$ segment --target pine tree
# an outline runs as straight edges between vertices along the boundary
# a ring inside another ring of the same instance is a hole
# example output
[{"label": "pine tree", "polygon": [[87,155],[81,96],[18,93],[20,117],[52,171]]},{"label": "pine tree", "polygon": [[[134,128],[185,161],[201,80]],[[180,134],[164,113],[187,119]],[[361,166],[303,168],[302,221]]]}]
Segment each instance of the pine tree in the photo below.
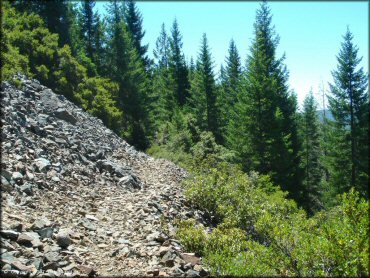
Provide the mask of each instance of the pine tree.
[{"label": "pine tree", "polygon": [[94,13],[93,9],[95,5],[95,1],[93,0],[84,0],[81,4],[81,34],[84,41],[86,53],[89,58],[93,61],[94,59],[93,55],[94,57],[95,49],[96,49],[95,42],[97,22],[97,17],[96,13]]},{"label": "pine tree", "polygon": [[142,59],[145,66],[148,69],[151,63],[150,59],[146,54],[148,49],[148,45],[142,45],[142,40],[145,34],[142,28],[142,23],[143,21],[142,16],[135,3],[133,0],[125,0],[124,15],[125,21],[127,25],[129,31],[132,36],[134,45],[138,53]]},{"label": "pine tree", "polygon": [[273,182],[289,192],[291,197],[298,198],[300,189],[299,157],[298,152],[300,147],[297,134],[296,111],[296,96],[289,91],[287,83],[288,75],[286,68],[283,63],[283,58],[277,60],[275,52],[278,44],[278,39],[271,24],[272,17],[267,3],[263,2],[257,13],[254,28],[254,38],[251,49],[251,54],[248,58],[246,77],[243,81],[238,102],[235,106],[236,112],[236,118],[231,120],[228,139],[230,147],[240,154],[240,158],[245,170],[256,170],[262,173],[271,175]]},{"label": "pine tree", "polygon": [[192,112],[196,117],[197,123],[201,130],[212,132],[216,139],[220,140],[219,123],[219,113],[217,105],[217,97],[215,79],[213,71],[213,63],[207,39],[206,34],[203,34],[201,48],[197,63],[195,74],[190,90],[190,107]]},{"label": "pine tree", "polygon": [[323,173],[323,169],[320,163],[321,153],[320,142],[321,144],[319,129],[319,124],[317,112],[317,105],[313,96],[312,91],[306,96],[303,106],[303,113],[301,119],[300,129],[302,145],[301,158],[302,156],[301,166],[304,171],[302,199],[301,203],[303,204],[306,209],[311,215],[322,207],[320,193],[321,189],[320,186]]},{"label": "pine tree", "polygon": [[123,135],[129,143],[141,149],[145,149],[148,145],[148,140],[147,133],[149,130],[148,107],[147,105],[148,99],[149,84],[147,75],[142,61],[134,45],[132,38],[124,21],[123,12],[123,6],[116,0],[111,2],[108,8],[109,13],[107,30],[109,35],[107,59],[110,66],[110,77],[119,84],[119,97],[120,105],[124,113],[124,117],[123,121],[124,125]]},{"label": "pine tree", "polygon": [[170,43],[169,64],[172,77],[175,81],[174,93],[177,100],[178,105],[182,106],[185,104],[188,97],[188,91],[190,86],[188,79],[188,72],[184,56],[182,52],[182,37],[180,33],[178,23],[176,19],[175,19],[172,26],[171,31]]},{"label": "pine tree", "polygon": [[220,84],[218,87],[220,92],[219,95],[219,105],[221,114],[220,121],[220,127],[223,137],[227,137],[227,126],[231,118],[234,117],[234,106],[237,101],[237,94],[239,90],[242,72],[240,58],[234,41],[232,39],[229,44],[228,55],[225,62],[226,66],[225,68],[221,64],[220,75]]},{"label": "pine tree", "polygon": [[168,58],[169,52],[169,39],[163,23],[162,25],[160,34],[156,42],[156,47],[153,52],[154,52],[155,62],[155,66],[153,70],[153,100],[154,106],[152,110],[153,112],[152,118],[157,128],[166,122],[171,122],[174,111],[176,107],[176,100],[171,88],[175,87],[174,86],[174,80],[173,80],[169,70]]},{"label": "pine tree", "polygon": [[363,194],[368,195],[367,191],[369,170],[368,167],[368,150],[369,98],[367,89],[368,83],[368,78],[362,68],[358,68],[362,58],[358,58],[358,47],[353,44],[353,35],[347,27],[347,31],[343,38],[344,40],[337,58],[338,64],[337,69],[332,72],[334,83],[330,85],[329,106],[334,118],[332,125],[328,158],[328,162],[331,186],[335,188],[337,193],[341,193],[353,186]]}]

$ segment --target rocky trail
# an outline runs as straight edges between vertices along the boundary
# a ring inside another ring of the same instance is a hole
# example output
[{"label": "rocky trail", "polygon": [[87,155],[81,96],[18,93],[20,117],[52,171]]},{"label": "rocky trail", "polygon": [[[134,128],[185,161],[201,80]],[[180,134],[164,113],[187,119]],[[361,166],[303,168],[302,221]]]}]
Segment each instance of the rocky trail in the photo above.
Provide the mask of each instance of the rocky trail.
[{"label": "rocky trail", "polygon": [[29,80],[19,75],[23,85],[18,89],[6,82],[1,83],[1,124],[2,128],[1,161],[1,277],[33,276],[42,277],[106,276],[131,277],[135,276],[146,277],[160,276],[183,277],[207,277],[209,272],[202,266],[202,260],[194,254],[185,253],[180,243],[173,238],[175,231],[172,220],[193,217],[202,222],[202,213],[187,206],[179,183],[186,177],[186,172],[169,161],[156,159],[137,151],[104,126],[100,120],[86,113],[61,96],[55,94],[35,80]]}]

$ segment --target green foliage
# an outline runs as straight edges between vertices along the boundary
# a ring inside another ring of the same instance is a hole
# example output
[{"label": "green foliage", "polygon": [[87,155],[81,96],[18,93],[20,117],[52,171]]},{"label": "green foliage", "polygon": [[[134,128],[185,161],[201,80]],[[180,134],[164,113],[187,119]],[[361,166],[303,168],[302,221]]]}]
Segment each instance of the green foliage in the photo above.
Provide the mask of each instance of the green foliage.
[{"label": "green foliage", "polygon": [[302,144],[302,148],[300,154],[302,158],[301,162],[301,166],[304,172],[302,195],[300,202],[310,214],[322,208],[320,187],[323,176],[323,168],[320,162],[322,157],[321,145],[321,136],[319,130],[319,125],[317,111],[317,105],[311,91],[305,98],[303,108],[303,113],[300,122],[300,130],[299,128]]},{"label": "green foliage", "polygon": [[221,136],[219,128],[219,109],[217,106],[217,98],[214,73],[213,72],[213,63],[206,35],[203,33],[201,49],[197,62],[197,68],[193,77],[190,89],[189,109],[196,119],[198,127],[203,131],[211,131],[219,143],[221,140]]},{"label": "green foliage", "polygon": [[216,228],[208,232],[191,219],[179,224],[178,238],[186,243],[189,251],[201,254],[210,268],[213,275],[251,276],[269,276],[273,275],[294,276],[364,276],[369,275],[368,263],[369,257],[368,202],[360,198],[358,193],[353,190],[341,196],[340,205],[328,211],[322,211],[311,218],[307,218],[305,212],[297,208],[294,202],[286,199],[286,194],[277,187],[273,186],[267,177],[252,173],[248,176],[240,170],[224,163],[220,163],[216,169],[208,166],[198,167],[199,173],[185,182],[186,194],[192,204],[212,215]]},{"label": "green foliage", "polygon": [[118,85],[107,79],[96,77],[92,78],[88,78],[84,83],[79,84],[78,91],[76,97],[81,104],[84,109],[93,115],[101,119],[106,126],[118,132],[121,125],[120,121],[122,120],[122,111],[118,107],[116,102],[118,93]]},{"label": "green foliage", "polygon": [[338,64],[337,68],[333,73],[334,84],[330,84],[329,106],[333,114],[334,120],[331,124],[331,131],[328,137],[329,141],[328,148],[328,156],[326,161],[330,176],[330,186],[336,189],[333,191],[337,193],[342,193],[348,190],[350,186],[355,186],[356,189],[365,196],[368,196],[368,185],[369,181],[368,176],[369,167],[368,160],[369,107],[368,82],[368,76],[364,73],[362,68],[358,68],[361,58],[358,58],[358,49],[353,43],[353,34],[347,29],[338,57],[337,56]]},{"label": "green foliage", "polygon": [[296,109],[297,104],[295,95],[290,92],[287,85],[288,73],[282,59],[277,59],[275,54],[278,43],[278,38],[272,25],[272,17],[267,3],[263,2],[257,13],[254,28],[254,37],[251,49],[251,54],[248,58],[246,74],[242,81],[241,90],[238,97],[238,102],[235,106],[235,117],[230,118],[230,125],[228,135],[228,146],[237,152],[245,170],[254,170],[264,174],[269,174],[274,182],[289,192],[292,197],[298,199],[301,185],[299,164],[300,160],[298,154],[300,146],[297,134]]}]

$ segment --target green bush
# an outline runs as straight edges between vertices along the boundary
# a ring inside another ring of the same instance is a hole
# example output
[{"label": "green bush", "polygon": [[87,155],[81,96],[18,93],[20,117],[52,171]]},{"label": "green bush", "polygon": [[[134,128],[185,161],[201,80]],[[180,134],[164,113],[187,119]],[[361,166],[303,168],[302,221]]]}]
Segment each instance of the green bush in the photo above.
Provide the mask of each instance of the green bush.
[{"label": "green bush", "polygon": [[179,237],[192,251],[201,254],[211,270],[212,275],[253,276],[271,276],[275,275],[290,276],[369,276],[369,220],[368,215],[369,203],[365,200],[360,198],[358,193],[353,190],[342,195],[337,201],[339,205],[327,211],[322,211],[309,219],[303,210],[297,208],[295,202],[286,198],[287,194],[271,184],[270,179],[266,176],[261,176],[255,173],[245,174],[237,167],[224,163],[216,163],[211,160],[208,164],[217,165],[217,167],[206,167],[207,161],[199,165],[198,172],[185,182],[186,195],[192,204],[214,216],[217,227],[207,234],[204,229],[197,227],[194,220],[180,226]]}]

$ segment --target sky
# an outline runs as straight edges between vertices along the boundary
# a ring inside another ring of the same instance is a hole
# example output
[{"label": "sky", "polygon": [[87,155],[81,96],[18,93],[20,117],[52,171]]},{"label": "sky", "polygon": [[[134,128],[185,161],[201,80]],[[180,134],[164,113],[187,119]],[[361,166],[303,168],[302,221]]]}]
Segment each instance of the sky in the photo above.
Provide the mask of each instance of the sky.
[{"label": "sky", "polygon": [[[353,43],[359,47],[359,56],[364,58],[360,65],[368,74],[369,48],[369,5],[367,1],[310,2],[300,1],[274,1],[269,3],[273,17],[271,22],[280,38],[280,42],[277,48],[277,56],[281,57],[285,52],[285,63],[289,72],[289,86],[297,95],[300,107],[304,98],[311,88],[315,96],[321,101],[319,87],[323,85],[325,91],[328,91],[328,82],[333,82],[331,73],[337,66],[336,56],[338,55],[343,37],[348,25],[354,36]],[[198,1],[138,1],[137,6],[143,17],[143,28],[146,32],[142,42],[149,45],[148,55],[153,58],[153,50],[163,22],[169,32],[174,19],[178,21],[180,31],[183,37],[183,50],[187,61],[192,57],[196,59],[199,52],[202,34],[206,33],[215,65],[214,72],[218,74],[220,66],[224,62],[227,55],[230,40],[233,38],[235,42],[244,66],[251,45],[256,11],[260,7],[260,2],[254,1]],[[100,13],[105,14],[106,2],[101,1],[95,6]]]}]

